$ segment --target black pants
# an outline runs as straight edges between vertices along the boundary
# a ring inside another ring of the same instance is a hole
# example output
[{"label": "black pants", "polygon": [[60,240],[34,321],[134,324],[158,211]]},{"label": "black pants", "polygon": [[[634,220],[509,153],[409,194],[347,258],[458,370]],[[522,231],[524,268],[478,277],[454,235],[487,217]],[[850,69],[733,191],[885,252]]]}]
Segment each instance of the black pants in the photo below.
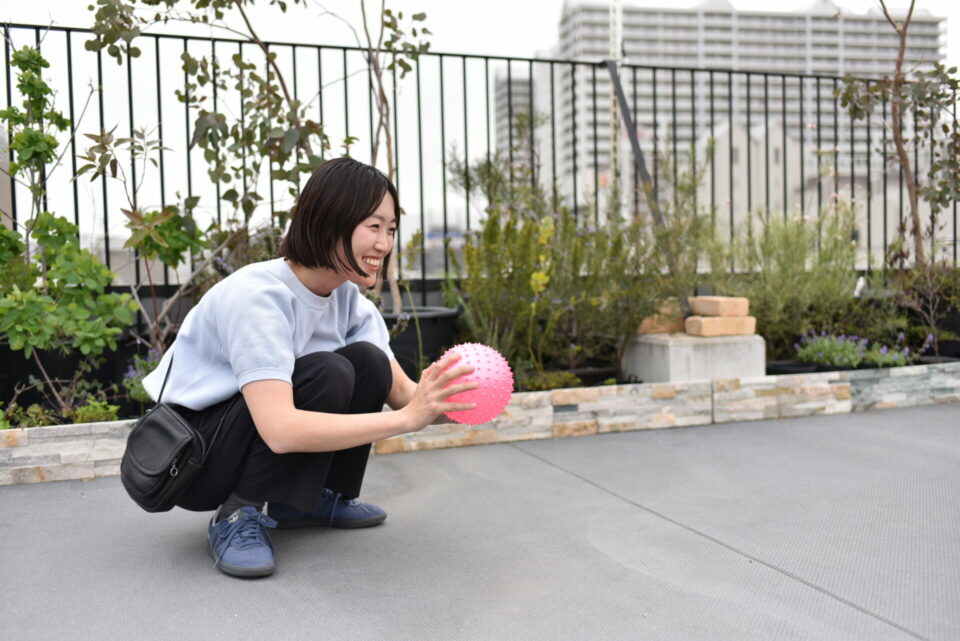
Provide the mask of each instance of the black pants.
[{"label": "black pants", "polygon": [[[246,500],[282,502],[304,511],[313,510],[320,502],[322,488],[328,488],[352,499],[359,495],[371,444],[333,452],[277,454],[270,450],[258,433],[242,395],[238,393],[230,399],[199,411],[177,408],[188,422],[211,439],[222,419],[223,424],[213,443],[204,467],[196,480],[178,501],[177,505],[188,510],[205,511],[216,509],[233,492]],[[299,409],[338,414],[372,413],[381,411],[392,386],[392,375],[389,361],[382,350],[367,342],[357,342],[333,352],[315,352],[296,359],[292,380],[295,406]]]}]

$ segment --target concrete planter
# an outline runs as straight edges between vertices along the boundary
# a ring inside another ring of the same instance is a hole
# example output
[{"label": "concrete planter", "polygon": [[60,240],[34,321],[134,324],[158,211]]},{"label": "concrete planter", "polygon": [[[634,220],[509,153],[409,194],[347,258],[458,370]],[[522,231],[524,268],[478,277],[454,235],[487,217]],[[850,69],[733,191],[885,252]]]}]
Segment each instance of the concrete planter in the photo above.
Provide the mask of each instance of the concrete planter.
[{"label": "concrete planter", "polygon": [[[422,431],[378,441],[373,450],[379,454],[551,438],[561,438],[616,432],[843,413],[930,404],[960,402],[960,362],[905,367],[717,380],[621,385],[515,393],[503,414],[490,423],[474,426],[454,424],[430,426]],[[117,476],[126,439],[135,420],[115,422],[0,430],[0,485]]]}]

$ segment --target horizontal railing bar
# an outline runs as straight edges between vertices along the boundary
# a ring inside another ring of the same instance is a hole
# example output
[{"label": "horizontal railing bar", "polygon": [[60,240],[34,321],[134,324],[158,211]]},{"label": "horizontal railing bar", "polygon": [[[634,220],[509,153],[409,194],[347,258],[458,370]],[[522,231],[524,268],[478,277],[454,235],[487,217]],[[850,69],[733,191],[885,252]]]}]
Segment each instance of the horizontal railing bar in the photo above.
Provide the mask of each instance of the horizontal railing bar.
[{"label": "horizontal railing bar", "polygon": [[[829,80],[844,80],[842,76],[754,70],[735,69],[716,67],[665,66],[645,64],[621,63],[622,67],[646,70],[662,69],[686,72],[712,72],[724,74],[752,75],[789,78],[803,78]],[[470,54],[447,52],[427,51],[424,55],[441,57],[461,58],[490,61],[519,62],[576,64],[584,66],[601,67],[605,64],[604,60],[592,61],[551,58],[536,58],[482,54]],[[247,44],[257,44],[248,39],[191,35],[142,32],[140,36],[164,39],[193,40],[200,42],[217,42]],[[262,40],[263,44],[269,47],[291,47],[366,52],[368,48],[349,45],[336,45]],[[59,26],[55,25],[41,26],[22,23],[8,23],[0,22],[0,28],[21,29],[33,30],[39,27],[46,30],[82,33],[94,33],[88,28]],[[380,53],[390,53],[381,48]]]}]

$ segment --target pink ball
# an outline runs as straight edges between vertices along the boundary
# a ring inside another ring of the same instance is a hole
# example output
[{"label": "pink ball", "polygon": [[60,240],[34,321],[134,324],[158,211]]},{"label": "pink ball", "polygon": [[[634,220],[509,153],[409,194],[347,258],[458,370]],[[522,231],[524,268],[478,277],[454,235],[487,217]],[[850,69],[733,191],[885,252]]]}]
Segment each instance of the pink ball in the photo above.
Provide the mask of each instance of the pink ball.
[{"label": "pink ball", "polygon": [[459,423],[475,425],[490,421],[501,413],[510,400],[514,384],[513,375],[509,364],[498,351],[485,345],[477,343],[465,343],[454,346],[442,355],[441,359],[453,353],[459,354],[462,358],[453,365],[454,368],[464,365],[475,367],[473,373],[455,379],[450,385],[466,382],[478,382],[480,387],[450,396],[447,402],[456,403],[477,403],[476,407],[470,410],[447,412],[446,416]]}]

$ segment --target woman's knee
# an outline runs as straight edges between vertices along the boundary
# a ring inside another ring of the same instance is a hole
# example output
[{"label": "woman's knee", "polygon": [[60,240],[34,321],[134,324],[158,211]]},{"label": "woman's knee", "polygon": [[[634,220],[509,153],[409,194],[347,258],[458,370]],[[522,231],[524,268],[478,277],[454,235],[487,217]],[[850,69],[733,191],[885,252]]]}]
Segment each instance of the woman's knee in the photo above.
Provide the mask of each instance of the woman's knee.
[{"label": "woman's knee", "polygon": [[[295,404],[303,409],[315,409],[321,411],[341,411],[349,405],[356,380],[354,365],[350,360],[335,352],[315,352],[296,358],[293,379]],[[306,407],[317,399],[322,399],[331,407],[318,408]]]},{"label": "woman's knee", "polygon": [[391,363],[385,352],[374,344],[364,341],[359,341],[339,349],[335,353],[343,356],[351,362],[358,378],[364,378],[364,384],[382,389],[384,398],[388,394],[393,382]]}]

